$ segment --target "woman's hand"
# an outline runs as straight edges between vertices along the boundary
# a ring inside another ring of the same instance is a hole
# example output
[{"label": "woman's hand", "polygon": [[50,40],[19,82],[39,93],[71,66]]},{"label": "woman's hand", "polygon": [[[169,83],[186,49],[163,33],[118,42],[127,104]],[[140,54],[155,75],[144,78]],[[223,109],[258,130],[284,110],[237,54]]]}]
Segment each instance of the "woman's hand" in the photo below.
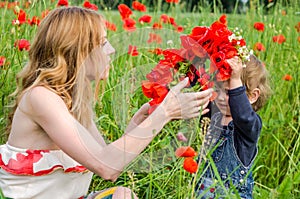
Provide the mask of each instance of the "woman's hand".
[{"label": "woman's hand", "polygon": [[205,91],[186,93],[182,93],[181,90],[186,86],[188,82],[188,78],[185,78],[183,81],[179,82],[176,86],[171,89],[163,101],[160,105],[168,118],[168,119],[172,120],[173,119],[187,119],[197,117],[201,114],[205,114],[206,113],[210,111],[206,108],[209,103],[209,99],[212,93],[212,89],[205,90]]}]

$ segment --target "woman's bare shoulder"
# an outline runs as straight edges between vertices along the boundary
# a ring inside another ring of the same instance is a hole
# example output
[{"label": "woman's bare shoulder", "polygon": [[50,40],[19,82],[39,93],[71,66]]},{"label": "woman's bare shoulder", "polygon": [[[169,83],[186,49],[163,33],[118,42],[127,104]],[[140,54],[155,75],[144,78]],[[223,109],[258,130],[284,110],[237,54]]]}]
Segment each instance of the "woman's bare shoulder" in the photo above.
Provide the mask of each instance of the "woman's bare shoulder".
[{"label": "woman's bare shoulder", "polygon": [[26,110],[32,113],[38,111],[39,112],[46,109],[58,107],[62,108],[66,108],[65,104],[60,96],[55,93],[49,89],[43,86],[36,86],[25,92],[20,102],[20,107],[23,109],[28,109]]}]

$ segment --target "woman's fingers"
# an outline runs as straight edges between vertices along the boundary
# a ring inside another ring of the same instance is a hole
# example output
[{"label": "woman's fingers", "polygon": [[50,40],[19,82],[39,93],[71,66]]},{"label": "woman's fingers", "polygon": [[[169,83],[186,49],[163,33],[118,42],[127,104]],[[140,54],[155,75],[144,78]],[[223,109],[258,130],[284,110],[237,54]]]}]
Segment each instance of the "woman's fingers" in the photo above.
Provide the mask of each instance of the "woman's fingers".
[{"label": "woman's fingers", "polygon": [[190,78],[186,77],[184,80],[180,81],[177,85],[173,87],[170,91],[174,92],[176,94],[180,93],[180,92],[183,88],[187,86],[189,80],[188,79]]}]

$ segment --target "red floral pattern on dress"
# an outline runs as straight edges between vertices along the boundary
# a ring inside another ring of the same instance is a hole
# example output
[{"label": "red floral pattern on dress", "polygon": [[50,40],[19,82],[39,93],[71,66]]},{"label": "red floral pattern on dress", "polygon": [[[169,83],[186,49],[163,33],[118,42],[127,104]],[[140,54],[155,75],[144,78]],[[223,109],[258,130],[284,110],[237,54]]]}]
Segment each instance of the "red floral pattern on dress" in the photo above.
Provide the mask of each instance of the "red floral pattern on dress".
[{"label": "red floral pattern on dress", "polygon": [[51,163],[52,162],[49,163],[54,165],[46,165],[50,168],[37,171],[34,170],[34,165],[41,161],[44,156],[44,154],[51,153],[51,151],[49,150],[26,150],[26,152],[11,152],[16,154],[14,155],[10,155],[10,157],[6,164],[2,155],[5,154],[0,151],[0,167],[7,172],[17,175],[28,175],[39,176],[48,174],[58,169],[64,169],[64,172],[84,172],[88,170],[85,167],[78,164],[68,168],[64,168],[65,166],[61,163],[57,162]]}]

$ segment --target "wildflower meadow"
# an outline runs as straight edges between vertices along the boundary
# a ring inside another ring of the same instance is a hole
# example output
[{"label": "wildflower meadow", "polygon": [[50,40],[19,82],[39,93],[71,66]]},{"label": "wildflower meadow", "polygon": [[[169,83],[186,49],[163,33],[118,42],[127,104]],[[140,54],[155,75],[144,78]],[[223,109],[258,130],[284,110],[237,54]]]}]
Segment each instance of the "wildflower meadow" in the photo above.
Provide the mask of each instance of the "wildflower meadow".
[{"label": "wildflower meadow", "polygon": [[[16,88],[16,74],[26,65],[31,42],[40,23],[47,14],[53,9],[60,6],[78,6],[95,10],[104,16],[107,29],[107,38],[117,52],[111,57],[112,61],[109,78],[101,83],[99,95],[94,105],[96,112],[95,118],[99,129],[103,134],[108,143],[114,141],[123,134],[130,119],[142,104],[151,100],[144,95],[142,88],[142,84],[151,70],[162,58],[162,51],[169,48],[179,48],[181,44],[180,36],[190,34],[194,27],[199,26],[209,27],[213,22],[226,18],[226,26],[230,29],[237,30],[244,40],[246,48],[261,60],[269,72],[272,94],[267,103],[259,113],[263,121],[263,127],[258,144],[258,153],[253,166],[254,188],[254,198],[278,198],[287,199],[300,198],[300,96],[299,70],[300,64],[300,1],[278,0],[267,5],[258,0],[249,0],[247,5],[242,12],[236,3],[229,14],[219,5],[217,0],[202,0],[192,6],[192,1],[185,0],[131,1],[76,0],[21,0],[19,1],[0,1],[0,11],[1,15],[0,24],[0,114],[0,144],[6,143],[7,139],[6,124],[13,98],[10,96]],[[194,190],[197,178],[201,175],[204,165],[196,161],[203,145],[204,138],[209,122],[202,118],[197,118],[192,120],[173,121],[166,125],[162,131],[141,154],[138,158],[130,164],[115,182],[106,181],[95,175],[90,186],[90,191],[100,190],[114,186],[125,186],[133,190],[139,198],[155,199],[174,198],[196,198]],[[227,198],[239,198],[239,196],[228,194]],[[190,156],[185,159],[181,156]]]}]

